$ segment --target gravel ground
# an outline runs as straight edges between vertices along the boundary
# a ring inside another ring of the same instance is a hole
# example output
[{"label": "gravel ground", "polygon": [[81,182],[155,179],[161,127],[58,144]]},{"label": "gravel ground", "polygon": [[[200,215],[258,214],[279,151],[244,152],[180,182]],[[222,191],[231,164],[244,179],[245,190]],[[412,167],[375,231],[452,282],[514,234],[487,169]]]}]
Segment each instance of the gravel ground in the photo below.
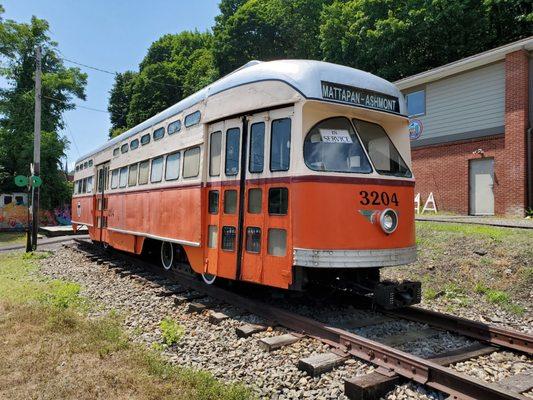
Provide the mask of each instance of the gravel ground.
[{"label": "gravel ground", "polygon": [[[61,248],[50,257],[42,260],[41,272],[50,277],[70,280],[82,285],[82,294],[95,302],[95,317],[116,309],[125,316],[125,325],[134,340],[150,346],[161,343],[160,320],[169,316],[177,320],[185,330],[185,334],[178,344],[170,347],[163,347],[162,351],[169,361],[181,365],[210,371],[215,377],[225,381],[239,381],[251,387],[260,398],[279,399],[344,399],[344,379],[372,372],[374,367],[364,362],[354,359],[330,372],[314,379],[296,368],[298,359],[327,351],[331,348],[313,339],[305,338],[294,344],[268,354],[256,344],[259,338],[287,333],[284,329],[272,328],[248,338],[237,338],[234,328],[245,323],[262,323],[260,319],[235,308],[213,301],[207,306],[211,310],[223,312],[231,317],[218,325],[208,323],[208,310],[201,314],[186,314],[187,304],[176,306],[172,297],[163,297],[156,295],[160,289],[156,283],[122,277],[107,266],[88,261],[83,255],[72,250]],[[444,331],[434,337],[398,346],[402,350],[414,352],[418,355],[425,356],[462,347],[472,342]],[[426,327],[409,321],[393,321],[389,323],[363,328],[356,328],[354,332],[374,339]],[[324,306],[323,315],[315,309],[313,317],[342,327],[352,320],[360,318],[371,312],[346,308],[333,310]],[[383,399],[444,399],[443,395],[415,384],[410,383],[398,387]],[[520,372],[523,368],[533,369],[533,360],[518,358],[501,364],[496,357],[491,365],[497,378]],[[480,360],[458,364],[455,368],[464,368],[464,372],[491,381],[487,372],[487,379],[481,372],[488,362],[480,356]],[[312,311],[302,306],[299,311],[307,313]]]}]

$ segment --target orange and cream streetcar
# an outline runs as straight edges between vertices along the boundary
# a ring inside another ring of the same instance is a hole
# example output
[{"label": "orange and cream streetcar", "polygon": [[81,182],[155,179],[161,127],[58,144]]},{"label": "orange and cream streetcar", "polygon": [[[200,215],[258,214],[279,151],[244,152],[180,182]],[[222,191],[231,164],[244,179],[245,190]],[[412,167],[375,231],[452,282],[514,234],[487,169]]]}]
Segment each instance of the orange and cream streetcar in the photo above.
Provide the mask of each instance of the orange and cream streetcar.
[{"label": "orange and cream streetcar", "polygon": [[416,258],[413,196],[408,120],[402,95],[393,84],[371,74],[335,64],[304,60],[282,60],[269,62],[251,62],[108,142],[76,162],[72,210],[74,227],[87,225],[92,241],[135,254],[158,251],[163,268],[183,268],[199,275],[209,285],[219,278],[244,281],[286,289],[303,290],[310,284],[319,283],[354,289],[373,296],[377,303],[387,307],[410,304],[420,301],[420,284],[415,282],[393,283],[379,281],[379,268],[412,263]]}]

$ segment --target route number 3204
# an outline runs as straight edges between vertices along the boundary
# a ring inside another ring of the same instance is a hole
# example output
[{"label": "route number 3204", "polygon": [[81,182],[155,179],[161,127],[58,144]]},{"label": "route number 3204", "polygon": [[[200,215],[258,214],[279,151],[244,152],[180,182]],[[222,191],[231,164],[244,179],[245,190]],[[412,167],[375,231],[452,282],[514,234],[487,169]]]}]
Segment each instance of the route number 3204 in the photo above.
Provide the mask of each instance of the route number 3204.
[{"label": "route number 3204", "polygon": [[361,198],[360,203],[363,205],[383,205],[387,206],[392,204],[398,207],[399,203],[396,192],[391,195],[387,192],[383,192],[371,191],[372,192],[365,191],[360,191]]}]

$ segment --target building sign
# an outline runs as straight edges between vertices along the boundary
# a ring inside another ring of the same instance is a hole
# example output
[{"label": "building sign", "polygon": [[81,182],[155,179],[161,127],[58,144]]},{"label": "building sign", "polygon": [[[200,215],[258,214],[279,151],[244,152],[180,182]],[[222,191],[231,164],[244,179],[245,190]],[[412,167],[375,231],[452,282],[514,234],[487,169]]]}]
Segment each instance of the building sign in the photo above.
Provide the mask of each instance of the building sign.
[{"label": "building sign", "polygon": [[385,111],[399,113],[399,99],[396,97],[368,90],[326,81],[321,81],[322,89],[322,97],[325,99],[332,100],[349,104],[367,107]]},{"label": "building sign", "polygon": [[418,119],[411,119],[409,123],[409,135],[411,140],[415,140],[419,139],[422,134],[423,130],[423,126],[422,122]]}]

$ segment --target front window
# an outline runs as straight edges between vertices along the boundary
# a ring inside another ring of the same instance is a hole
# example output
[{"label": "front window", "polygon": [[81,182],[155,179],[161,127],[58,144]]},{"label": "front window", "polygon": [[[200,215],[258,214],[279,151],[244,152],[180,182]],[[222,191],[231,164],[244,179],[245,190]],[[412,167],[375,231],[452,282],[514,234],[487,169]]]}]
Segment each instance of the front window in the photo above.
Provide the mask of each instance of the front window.
[{"label": "front window", "polygon": [[362,141],[377,172],[381,174],[410,178],[412,176],[409,169],[385,131],[380,125],[365,121],[354,119],[353,122]]},{"label": "front window", "polygon": [[313,127],[307,135],[304,144],[304,159],[307,166],[314,171],[332,172],[359,173],[371,173],[372,169],[359,140],[356,135],[350,122],[346,117],[334,117],[320,122]]}]

